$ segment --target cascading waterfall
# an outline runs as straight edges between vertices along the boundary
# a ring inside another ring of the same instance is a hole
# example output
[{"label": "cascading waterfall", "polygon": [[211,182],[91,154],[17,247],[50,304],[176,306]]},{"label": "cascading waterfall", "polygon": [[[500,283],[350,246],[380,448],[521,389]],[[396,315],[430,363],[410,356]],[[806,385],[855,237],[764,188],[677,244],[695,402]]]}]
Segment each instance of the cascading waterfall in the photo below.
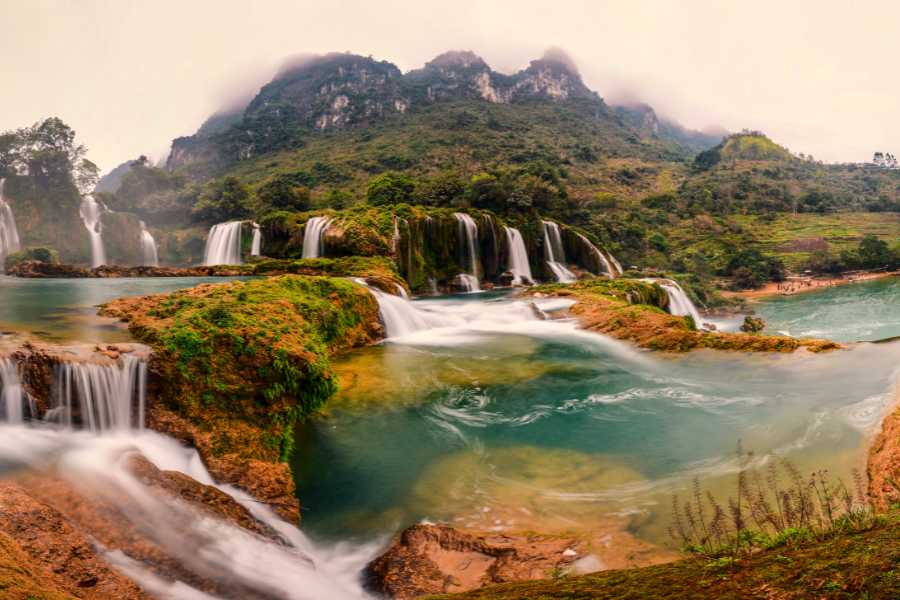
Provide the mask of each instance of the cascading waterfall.
[{"label": "cascading waterfall", "polygon": [[143,429],[145,417],[147,361],[124,353],[117,361],[107,364],[87,362],[64,362],[55,367],[55,395],[54,404],[45,419],[73,427],[75,414],[79,415],[83,428],[93,432],[101,432],[113,430]]},{"label": "cascading waterfall", "polygon": [[8,357],[2,357],[0,361],[0,416],[5,416],[6,423],[13,424],[19,424],[23,422],[27,396],[23,391],[16,362]]},{"label": "cascading waterfall", "polygon": [[155,267],[159,266],[157,249],[155,241],[151,233],[147,228],[144,222],[140,221],[141,234],[140,235],[140,242],[142,257],[142,265]]},{"label": "cascading waterfall", "polygon": [[506,236],[508,248],[508,261],[507,268],[513,275],[513,285],[527,285],[534,284],[526,248],[521,234],[517,229],[505,226],[504,229]]},{"label": "cascading waterfall", "polygon": [[605,273],[611,278],[616,278],[617,273],[613,266],[604,253],[599,250],[596,246],[581,233],[576,232],[576,234],[579,239],[598,260],[603,265]]},{"label": "cascading waterfall", "polygon": [[262,239],[261,230],[259,224],[254,222],[252,225],[252,231],[253,229],[251,244],[251,250],[250,252],[251,256],[261,256],[261,247]]},{"label": "cascading waterfall", "polygon": [[91,243],[92,267],[98,267],[107,263],[102,237],[102,232],[101,217],[104,209],[94,198],[91,194],[83,196],[79,214],[89,234]]},{"label": "cascading waterfall", "polygon": [[669,313],[675,316],[691,316],[697,328],[702,328],[703,324],[702,318],[697,308],[677,282],[673,280],[663,279],[651,280],[661,286],[667,294],[669,299],[668,307]]},{"label": "cascading waterfall", "polygon": [[210,230],[206,243],[204,254],[204,264],[208,266],[221,265],[242,265],[241,254],[241,237],[242,221],[231,221],[214,225]]},{"label": "cascading waterfall", "polygon": [[571,282],[576,280],[575,276],[565,265],[565,253],[558,223],[547,221],[542,221],[544,233],[544,247],[545,257],[547,264],[559,282]]},{"label": "cascading waterfall", "polygon": [[408,335],[416,332],[444,326],[456,325],[457,321],[453,320],[419,309],[407,298],[386,293],[368,284],[362,278],[353,278],[355,282],[367,288],[375,298],[379,306],[379,313],[385,328],[386,338],[394,338]]},{"label": "cascading waterfall", "polygon": [[470,215],[463,213],[454,213],[454,216],[458,222],[458,230],[460,246],[464,251],[463,261],[469,272],[458,274],[459,280],[469,292],[480,290],[480,276],[479,265],[476,242],[478,234],[478,229],[476,224]]},{"label": "cascading waterfall", "polygon": [[324,235],[330,224],[330,218],[323,216],[309,218],[305,226],[302,258],[318,258],[324,255]]},{"label": "cascading waterfall", "polygon": [[10,207],[3,195],[3,191],[5,179],[0,179],[0,274],[4,271],[6,257],[10,254],[20,250],[20,242],[14,216]]}]

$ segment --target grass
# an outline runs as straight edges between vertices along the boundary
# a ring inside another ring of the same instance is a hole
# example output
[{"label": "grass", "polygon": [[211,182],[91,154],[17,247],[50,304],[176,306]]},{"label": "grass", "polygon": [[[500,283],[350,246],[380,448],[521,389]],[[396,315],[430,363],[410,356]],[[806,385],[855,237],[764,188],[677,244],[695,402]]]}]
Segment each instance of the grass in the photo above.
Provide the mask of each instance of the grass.
[{"label": "grass", "polygon": [[900,598],[900,511],[876,516],[866,497],[861,476],[855,473],[853,491],[819,471],[804,477],[788,462],[771,458],[762,471],[749,469],[753,456],[739,452],[742,467],[737,480],[736,494],[724,506],[711,495],[705,495],[696,480],[691,498],[683,502],[673,497],[673,537],[691,557],[678,562],[642,568],[602,572],[583,576],[558,576],[549,579],[489,587],[451,596],[462,599],[490,598],[495,600],[562,598],[573,599],[716,598],[723,599],[776,598]]},{"label": "grass", "polygon": [[818,246],[817,241],[822,240],[832,252],[856,248],[863,237],[871,233],[893,245],[900,237],[900,213],[878,213],[852,212],[848,213],[822,214],[808,213],[791,214],[781,213],[771,219],[766,219],[753,215],[737,215],[732,218],[744,228],[757,240],[756,245],[766,253],[780,257],[790,269],[799,270],[809,257],[811,249]]}]

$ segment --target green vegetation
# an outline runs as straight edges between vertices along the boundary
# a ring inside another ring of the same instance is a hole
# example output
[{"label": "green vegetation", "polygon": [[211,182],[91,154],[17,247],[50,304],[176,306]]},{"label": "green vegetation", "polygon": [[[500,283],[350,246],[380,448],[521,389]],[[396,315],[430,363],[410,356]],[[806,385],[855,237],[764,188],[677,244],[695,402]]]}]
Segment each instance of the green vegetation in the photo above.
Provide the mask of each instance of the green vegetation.
[{"label": "green vegetation", "polygon": [[686,352],[699,348],[753,352],[792,352],[803,347],[812,352],[820,352],[840,348],[836,343],[827,340],[805,339],[749,333],[712,332],[700,330],[691,317],[671,316],[665,309],[668,304],[668,297],[663,289],[654,283],[624,278],[614,280],[596,279],[583,280],[570,284],[555,284],[539,286],[529,289],[528,294],[540,293],[573,298],[576,302],[569,311],[578,317],[582,327],[620,339],[631,341],[641,347],[663,352]]},{"label": "green vegetation", "polygon": [[204,286],[157,296],[118,300],[104,306],[101,313],[128,320],[131,333],[154,348],[153,366],[164,383],[160,398],[168,407],[211,436],[209,451],[214,458],[233,454],[270,462],[290,455],[295,423],[320,407],[335,391],[337,385],[328,358],[337,351],[373,341],[379,335],[378,306],[370,293],[346,279],[287,275],[268,279]]},{"label": "green vegetation", "polygon": [[5,262],[5,269],[9,270],[14,266],[22,262],[29,261],[35,261],[53,264],[59,264],[59,253],[54,249],[42,246],[37,247],[30,247],[18,252],[7,255]]}]

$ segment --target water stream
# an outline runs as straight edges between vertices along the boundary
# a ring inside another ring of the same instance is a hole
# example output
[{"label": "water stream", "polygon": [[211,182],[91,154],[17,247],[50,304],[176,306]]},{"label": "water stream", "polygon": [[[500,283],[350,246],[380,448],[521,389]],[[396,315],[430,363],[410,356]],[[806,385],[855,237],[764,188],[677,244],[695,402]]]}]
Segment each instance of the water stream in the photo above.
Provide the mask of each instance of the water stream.
[{"label": "water stream", "polygon": [[147,228],[144,222],[140,221],[141,234],[140,241],[142,260],[142,265],[147,266],[159,266],[157,247],[154,239],[151,233]]},{"label": "water stream", "polygon": [[477,250],[478,229],[476,224],[470,215],[463,213],[453,213],[458,223],[459,246],[462,251],[462,263],[468,270],[457,276],[465,291],[471,292],[480,290],[480,262]]},{"label": "water stream", "polygon": [[866,443],[893,400],[900,344],[860,345],[845,351],[815,356],[802,352],[786,355],[697,352],[678,357],[641,352],[617,341],[580,330],[568,319],[545,319],[566,306],[563,301],[546,299],[536,305],[493,292],[477,296],[461,296],[408,302],[396,296],[395,317],[407,325],[389,327],[389,342],[357,352],[339,362],[343,388],[323,415],[300,428],[294,465],[304,509],[304,529],[318,540],[370,540],[422,519],[439,520],[484,530],[629,530],[648,542],[666,543],[672,492],[687,493],[694,477],[720,497],[731,493],[738,462],[735,451],[739,441],[762,461],[771,454],[789,458],[804,472],[823,467],[849,481],[851,469],[864,467]]},{"label": "water stream", "polygon": [[504,227],[507,240],[508,249],[508,261],[507,268],[514,276],[512,281],[513,285],[530,285],[534,283],[527,252],[521,233],[517,229],[509,227]]},{"label": "water stream", "polygon": [[103,243],[101,218],[104,208],[94,198],[91,194],[83,196],[80,208],[80,215],[89,235],[91,247],[91,267],[98,267],[107,263],[107,260]]},{"label": "water stream", "polygon": [[302,258],[318,258],[324,256],[324,235],[328,228],[331,222],[328,217],[320,216],[310,218],[305,225],[302,255]]},{"label": "water stream", "polygon": [[9,254],[20,251],[20,242],[17,228],[14,216],[10,206],[6,201],[3,195],[3,191],[5,180],[0,177],[0,273],[4,272],[6,258]]},{"label": "water stream", "polygon": [[549,221],[543,221],[544,239],[544,251],[547,264],[559,282],[568,282],[575,281],[576,277],[567,267],[564,247],[562,241],[559,225],[557,223]]},{"label": "water stream", "polygon": [[231,221],[214,225],[210,230],[207,239],[204,252],[204,265],[212,266],[217,265],[242,265],[241,252],[241,237],[242,221]]}]

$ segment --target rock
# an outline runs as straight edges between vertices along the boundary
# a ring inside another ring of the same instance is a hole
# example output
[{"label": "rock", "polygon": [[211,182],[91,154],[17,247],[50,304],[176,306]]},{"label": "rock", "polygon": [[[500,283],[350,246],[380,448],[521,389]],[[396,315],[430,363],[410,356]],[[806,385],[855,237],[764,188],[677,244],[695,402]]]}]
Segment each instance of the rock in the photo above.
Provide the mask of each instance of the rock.
[{"label": "rock", "polygon": [[467,533],[445,525],[419,524],[404,530],[388,549],[368,565],[365,571],[365,585],[373,591],[393,598],[406,599],[424,595],[464,591],[499,583],[546,578],[562,570],[571,569],[578,556],[587,553],[583,542],[573,537],[530,534],[489,534]]},{"label": "rock", "polygon": [[168,493],[190,504],[211,515],[268,538],[274,541],[282,541],[277,533],[269,527],[252,516],[247,509],[232,497],[215,487],[203,484],[184,474],[176,471],[162,471],[141,455],[136,454],[128,458],[128,470],[145,485]]},{"label": "rock", "polygon": [[751,333],[756,333],[765,329],[765,321],[760,318],[746,315],[743,323],[740,328],[742,332]]},{"label": "rock", "polygon": [[41,574],[40,584],[66,592],[63,597],[73,596],[102,599],[114,598],[126,600],[149,598],[135,584],[114,570],[100,557],[87,537],[77,531],[59,511],[35,499],[20,486],[10,483],[0,483],[0,532],[12,538],[29,562],[21,566]]}]

